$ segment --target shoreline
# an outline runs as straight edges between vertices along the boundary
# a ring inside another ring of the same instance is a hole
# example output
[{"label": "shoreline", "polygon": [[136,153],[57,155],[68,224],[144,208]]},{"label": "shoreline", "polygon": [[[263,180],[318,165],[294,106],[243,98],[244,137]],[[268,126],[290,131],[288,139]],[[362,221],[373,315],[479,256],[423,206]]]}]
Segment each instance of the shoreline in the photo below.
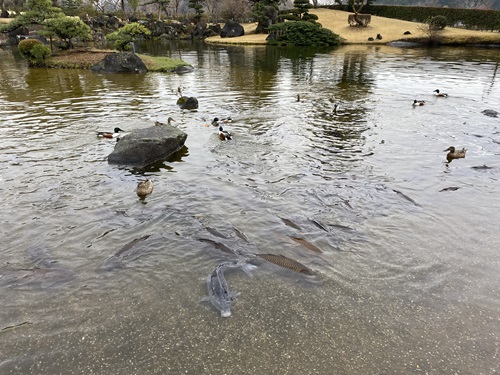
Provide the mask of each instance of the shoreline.
[{"label": "shoreline", "polygon": [[[318,22],[325,28],[329,29],[341,37],[341,45],[351,45],[355,44],[366,45],[386,45],[395,42],[426,44],[427,36],[421,27],[425,24],[376,16],[372,16],[371,22],[367,27],[361,28],[349,26],[347,21],[349,12],[319,8],[310,10],[310,13],[318,16]],[[473,45],[483,45],[500,47],[500,32],[480,31],[446,27],[442,33],[440,45],[460,46]],[[245,36],[230,38],[222,38],[218,36],[206,38],[205,42],[212,44],[231,45],[267,45],[266,38],[268,34],[255,34],[256,23],[242,24],[245,30]],[[376,39],[377,34],[382,36],[381,40]],[[408,30],[412,35],[404,35]],[[370,36],[375,41],[367,41]]]}]

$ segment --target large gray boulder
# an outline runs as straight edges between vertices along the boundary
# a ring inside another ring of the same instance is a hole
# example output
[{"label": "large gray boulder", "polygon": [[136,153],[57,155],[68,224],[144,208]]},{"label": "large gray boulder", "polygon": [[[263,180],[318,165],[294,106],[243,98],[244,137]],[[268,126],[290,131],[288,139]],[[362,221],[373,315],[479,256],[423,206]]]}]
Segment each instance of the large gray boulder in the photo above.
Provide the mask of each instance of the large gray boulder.
[{"label": "large gray boulder", "polygon": [[132,53],[112,53],[107,55],[103,60],[93,66],[92,66],[91,70],[98,73],[143,73],[147,72],[147,68],[143,61],[136,55]]},{"label": "large gray boulder", "polygon": [[133,130],[118,141],[113,152],[108,157],[109,164],[115,164],[139,166],[145,166],[167,158],[178,150],[182,148],[188,135],[176,127],[166,124],[159,124],[161,125],[141,129]]},{"label": "large gray boulder", "polygon": [[243,36],[245,33],[243,26],[240,24],[229,20],[224,26],[221,31],[220,33],[220,37],[223,38],[227,38]]}]

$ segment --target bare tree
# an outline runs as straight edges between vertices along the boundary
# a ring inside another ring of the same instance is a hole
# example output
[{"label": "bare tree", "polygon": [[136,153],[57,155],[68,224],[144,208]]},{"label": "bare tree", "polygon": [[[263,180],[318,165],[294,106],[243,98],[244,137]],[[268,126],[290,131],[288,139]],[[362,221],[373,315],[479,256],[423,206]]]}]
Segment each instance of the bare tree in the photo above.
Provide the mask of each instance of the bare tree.
[{"label": "bare tree", "polygon": [[359,15],[364,5],[366,4],[367,0],[349,0],[349,5],[351,6],[354,13],[354,17],[353,18],[357,25],[358,26],[366,26],[367,24],[363,18]]},{"label": "bare tree", "polygon": [[425,23],[421,24],[418,28],[425,34],[426,34],[428,39],[427,40],[429,44],[436,44],[440,42],[441,41],[444,27],[441,27],[437,26],[436,21],[434,21],[434,19],[442,16],[438,16],[436,17],[431,17],[427,19]]},{"label": "bare tree", "polygon": [[173,16],[174,18],[178,16],[179,15],[180,7],[183,2],[183,0],[171,0],[170,5],[173,11]]},{"label": "bare tree", "polygon": [[221,7],[221,15],[224,19],[233,21],[238,22],[242,22],[247,19],[251,12],[251,6],[249,0],[224,0]]},{"label": "bare tree", "polygon": [[218,17],[219,19],[221,5],[222,5],[220,0],[205,0],[205,8],[206,12],[209,16],[209,17],[213,22],[218,23]]}]

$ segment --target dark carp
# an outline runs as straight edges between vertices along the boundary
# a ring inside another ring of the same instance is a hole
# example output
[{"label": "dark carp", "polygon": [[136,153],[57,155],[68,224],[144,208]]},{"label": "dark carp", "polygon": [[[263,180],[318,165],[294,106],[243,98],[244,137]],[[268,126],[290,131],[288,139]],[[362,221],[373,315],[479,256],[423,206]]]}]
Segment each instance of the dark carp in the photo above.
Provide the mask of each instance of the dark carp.
[{"label": "dark carp", "polygon": [[75,273],[71,270],[62,267],[53,258],[48,248],[41,244],[28,247],[27,252],[30,263],[28,267],[0,269],[0,286],[17,287],[22,287],[26,286],[45,289],[55,287],[63,283],[67,283],[75,278]]},{"label": "dark carp", "polygon": [[129,242],[120,249],[114,254],[107,258],[102,265],[101,269],[110,270],[116,268],[120,268],[124,266],[122,262],[123,260],[131,258],[138,250],[137,245],[148,239],[151,235],[147,235],[135,239]]},{"label": "dark carp", "polygon": [[202,301],[210,302],[216,309],[220,311],[222,317],[227,317],[231,316],[231,309],[233,301],[241,294],[230,290],[224,275],[224,271],[231,268],[240,268],[249,274],[250,270],[256,267],[248,263],[246,259],[238,261],[230,261],[221,263],[212,271],[208,277],[207,282],[208,296],[202,298]]},{"label": "dark carp", "polygon": [[230,254],[235,254],[235,253],[232,249],[220,242],[216,241],[206,238],[197,238],[198,241],[204,242],[212,244],[215,248],[223,252]]},{"label": "dark carp", "polygon": [[314,252],[319,253],[323,253],[323,251],[313,244],[306,240],[302,238],[298,237],[290,237],[293,241]]}]

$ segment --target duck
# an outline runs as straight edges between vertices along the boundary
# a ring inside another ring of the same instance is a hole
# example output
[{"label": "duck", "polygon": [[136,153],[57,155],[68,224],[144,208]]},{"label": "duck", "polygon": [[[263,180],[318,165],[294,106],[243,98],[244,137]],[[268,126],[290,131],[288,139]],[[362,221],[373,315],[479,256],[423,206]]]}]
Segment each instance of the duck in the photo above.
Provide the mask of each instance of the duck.
[{"label": "duck", "polygon": [[439,89],[437,89],[432,92],[435,92],[435,96],[440,97],[448,97],[448,94],[444,93],[441,93]]},{"label": "duck", "polygon": [[125,131],[117,127],[115,127],[114,130],[114,132],[97,132],[97,136],[103,138],[115,138],[119,137],[120,133]]},{"label": "duck", "polygon": [[421,106],[425,105],[425,101],[423,100],[414,100],[413,105],[414,106]]},{"label": "duck", "polygon": [[455,150],[457,149],[453,146],[451,146],[445,150],[443,150],[444,152],[449,151],[446,156],[448,163],[455,159],[464,158],[465,158],[466,152],[467,150],[464,148],[461,149],[463,150]]},{"label": "duck", "polygon": [[150,179],[146,179],[145,181],[138,182],[136,190],[136,194],[141,198],[145,197],[153,192],[153,183]]},{"label": "duck", "polygon": [[231,134],[225,130],[224,131],[222,126],[219,126],[219,138],[222,140],[231,140],[232,138]]},{"label": "duck", "polygon": [[[168,125],[172,125],[171,122],[175,122],[175,121],[172,117],[168,117],[167,122]],[[158,121],[155,121],[155,125],[158,126],[164,125],[166,124]]]},{"label": "duck", "polygon": [[219,126],[220,123],[230,123],[232,122],[232,118],[231,117],[227,117],[220,119],[217,117],[215,117],[212,122],[211,124],[214,126]]}]

